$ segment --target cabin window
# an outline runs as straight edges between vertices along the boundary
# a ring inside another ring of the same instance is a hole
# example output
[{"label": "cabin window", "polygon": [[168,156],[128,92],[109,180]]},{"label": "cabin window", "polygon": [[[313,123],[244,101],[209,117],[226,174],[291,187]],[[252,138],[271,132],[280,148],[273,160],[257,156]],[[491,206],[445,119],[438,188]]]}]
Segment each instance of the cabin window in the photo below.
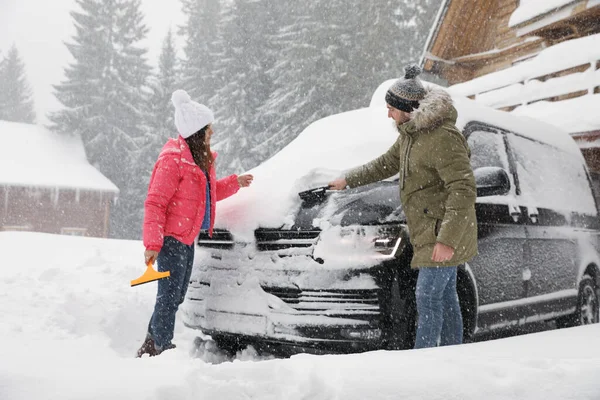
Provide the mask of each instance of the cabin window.
[{"label": "cabin window", "polygon": [[62,228],[61,229],[61,234],[65,235],[76,236],[85,236],[87,229],[85,228],[68,227],[64,227]]},{"label": "cabin window", "polygon": [[32,231],[32,226],[28,225],[5,225],[0,229],[3,231]]}]

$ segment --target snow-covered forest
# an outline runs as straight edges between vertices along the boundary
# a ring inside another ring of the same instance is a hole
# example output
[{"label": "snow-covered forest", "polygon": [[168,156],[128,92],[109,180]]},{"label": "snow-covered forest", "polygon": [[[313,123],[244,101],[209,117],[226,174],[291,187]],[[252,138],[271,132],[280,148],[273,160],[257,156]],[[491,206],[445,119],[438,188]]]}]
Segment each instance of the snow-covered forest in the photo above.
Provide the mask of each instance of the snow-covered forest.
[{"label": "snow-covered forest", "polygon": [[[213,150],[219,152],[218,175],[240,173],[256,166],[280,150],[310,123],[327,115],[366,106],[374,89],[381,81],[401,75],[403,65],[419,58],[440,0],[408,1],[379,0],[370,2],[333,0],[302,2],[286,0],[183,0],[172,7],[181,7],[186,20],[182,26],[173,26],[164,39],[159,60],[151,60],[144,45],[148,32],[140,0],[79,0],[70,15],[76,32],[65,44],[73,58],[65,68],[65,78],[54,85],[54,94],[62,106],[47,116],[50,128],[64,135],[79,135],[83,140],[89,161],[120,188],[119,200],[111,215],[111,237],[139,238],[145,192],[153,163],[166,139],[175,135],[169,94],[177,87],[185,88],[194,99],[209,106],[216,114]],[[0,114],[5,119],[26,122],[35,121],[31,95],[17,47],[2,52],[0,82],[13,87],[0,90]]]}]

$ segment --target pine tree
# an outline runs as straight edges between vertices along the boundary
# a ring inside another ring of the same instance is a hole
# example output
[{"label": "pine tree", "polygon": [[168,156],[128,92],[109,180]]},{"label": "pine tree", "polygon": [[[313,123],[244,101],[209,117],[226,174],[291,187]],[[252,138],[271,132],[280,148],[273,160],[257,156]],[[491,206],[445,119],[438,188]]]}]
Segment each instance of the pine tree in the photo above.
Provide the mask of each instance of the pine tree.
[{"label": "pine tree", "polygon": [[[382,81],[402,75],[405,64],[417,61],[440,0],[402,1],[317,0],[309,2],[299,2],[291,0],[221,0],[221,13],[216,17],[217,2],[208,0],[186,0],[189,6],[194,5],[196,14],[189,8],[187,35],[209,25],[210,29],[186,43],[186,89],[203,88],[191,96],[196,100],[205,103],[215,111],[216,119],[212,148],[219,151],[219,174],[238,173],[258,165],[290,142],[310,123],[322,117],[368,105],[373,92]],[[205,95],[214,89],[215,94],[208,102]],[[203,62],[190,62],[197,59]]]},{"label": "pine tree", "polygon": [[258,147],[270,149],[268,155],[272,155],[291,141],[310,123],[325,116],[367,106],[375,89],[385,80],[401,76],[405,65],[418,60],[439,0],[425,0],[421,2],[384,0],[372,1],[350,0],[324,0],[300,3],[289,0],[281,0],[286,2],[286,16],[278,32],[271,39],[271,45],[278,49],[279,60],[268,73],[274,81],[274,88],[267,102],[260,108],[260,112],[269,123],[266,129],[270,136]]},{"label": "pine tree", "polygon": [[33,93],[27,81],[24,64],[15,45],[13,45],[4,59],[0,63],[0,120],[28,123],[35,123],[36,118],[33,101]]},{"label": "pine tree", "polygon": [[76,0],[80,10],[71,12],[77,30],[72,43],[66,44],[75,61],[65,69],[66,80],[55,87],[55,95],[64,107],[49,116],[53,129],[62,133],[81,136],[89,161],[120,188],[120,200],[112,215],[112,234],[121,237],[139,237],[140,225],[136,211],[144,204],[140,194],[141,180],[134,175],[133,162],[139,155],[140,143],[143,139],[143,120],[146,115],[147,95],[146,85],[150,70],[145,58],[146,49],[139,47],[139,42],[145,38],[148,30],[143,23],[139,0]]},{"label": "pine tree", "polygon": [[271,38],[279,50],[280,59],[268,73],[274,79],[275,89],[259,111],[271,121],[269,142],[262,147],[270,146],[272,154],[286,145],[292,140],[310,123],[320,118],[334,113],[347,101],[342,94],[335,93],[335,83],[353,67],[337,54],[340,50],[339,41],[347,40],[343,30],[343,22],[335,22],[338,14],[342,20],[347,16],[346,7],[341,7],[336,12],[333,0],[299,3],[290,1],[287,8],[286,19],[280,29],[280,33]]},{"label": "pine tree", "polygon": [[214,95],[216,90],[222,82],[218,78],[214,70],[215,57],[219,50],[219,22],[221,7],[219,0],[182,0],[183,13],[188,17],[185,23],[181,28],[180,33],[185,37],[184,52],[185,56],[182,67],[182,88],[186,90],[194,100],[207,105],[208,100]]},{"label": "pine tree", "polygon": [[154,164],[162,147],[168,138],[177,136],[174,120],[174,109],[171,102],[171,94],[178,88],[180,80],[180,73],[173,33],[169,30],[164,40],[159,58],[157,73],[151,78],[150,83],[151,94],[148,108],[149,112],[146,132],[141,152],[137,164],[140,169],[140,174],[147,185]]},{"label": "pine tree", "polygon": [[224,8],[221,19],[221,53],[216,57],[215,74],[221,78],[222,85],[218,88],[214,97],[210,99],[210,105],[214,108],[217,128],[213,141],[213,148],[219,152],[219,174],[240,173],[259,164],[265,157],[258,146],[263,142],[266,125],[265,119],[258,111],[268,98],[273,88],[272,79],[267,73],[277,60],[274,50],[270,45],[269,38],[278,28],[278,17],[283,14],[278,12],[277,3],[266,0],[235,0]]},{"label": "pine tree", "polygon": [[[345,65],[347,71],[337,70],[331,78],[336,84],[331,93],[343,99],[343,108],[337,110],[337,112],[368,106],[373,92],[385,80],[402,76],[404,66],[418,61],[434,15],[437,8],[432,5],[439,5],[439,0],[425,0],[418,2],[411,1],[383,0],[368,2],[357,0],[344,0],[344,4],[354,11],[343,16],[344,32],[336,37],[344,39],[338,42],[336,58],[341,61],[335,65]],[[328,23],[337,27],[341,22],[334,10],[339,9],[340,4],[326,3],[334,9],[329,13],[336,18]],[[350,48],[349,52],[344,50]]]},{"label": "pine tree", "polygon": [[[169,30],[164,40],[158,62],[158,70],[150,77],[149,82],[150,93],[147,108],[148,112],[145,119],[144,134],[140,141],[140,148],[139,153],[135,161],[131,166],[134,173],[136,185],[134,198],[137,199],[135,204],[141,205],[145,198],[150,177],[159,153],[168,138],[177,136],[173,118],[174,110],[170,100],[172,92],[176,89],[180,80],[177,56],[173,33]],[[138,207],[134,211],[136,221],[143,221],[143,207]]]}]

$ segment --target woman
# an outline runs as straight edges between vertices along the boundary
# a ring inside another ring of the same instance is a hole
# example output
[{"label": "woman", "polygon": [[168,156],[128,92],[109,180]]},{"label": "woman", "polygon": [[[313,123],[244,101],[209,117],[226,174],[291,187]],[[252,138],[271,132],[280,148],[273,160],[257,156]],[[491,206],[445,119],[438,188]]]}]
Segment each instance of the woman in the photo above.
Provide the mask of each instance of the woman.
[{"label": "woman", "polygon": [[137,353],[137,357],[147,354],[154,356],[176,346],[171,343],[174,332],[175,315],[179,306],[184,300],[191,274],[194,254],[194,240],[201,229],[207,229],[211,236],[215,218],[216,202],[232,195],[242,187],[250,186],[253,175],[229,176],[217,181],[214,164],[216,154],[210,151],[210,139],[213,133],[212,126],[214,119],[212,111],[205,106],[192,101],[189,95],[183,90],[176,90],[172,96],[172,102],[175,107],[175,124],[180,136],[176,139],[170,139],[163,148],[154,167],[150,182],[146,201],[143,228],[143,241],[146,249],[144,254],[146,263],[157,261],[159,271],[170,271],[170,277],[158,281],[158,290],[155,308],[148,327],[147,337]]}]

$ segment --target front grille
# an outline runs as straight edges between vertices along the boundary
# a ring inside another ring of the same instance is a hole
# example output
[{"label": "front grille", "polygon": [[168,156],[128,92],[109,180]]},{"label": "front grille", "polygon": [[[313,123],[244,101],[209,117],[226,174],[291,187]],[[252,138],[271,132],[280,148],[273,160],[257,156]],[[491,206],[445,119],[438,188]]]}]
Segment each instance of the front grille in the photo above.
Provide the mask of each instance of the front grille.
[{"label": "front grille", "polygon": [[[312,248],[316,243],[321,232],[320,230],[279,230],[258,228],[255,232],[256,247],[260,251],[273,251],[296,248]],[[206,230],[201,231],[198,238],[197,244],[202,247],[221,249],[233,249],[235,242],[233,236],[229,231],[220,229],[214,229],[212,239]]]},{"label": "front grille", "polygon": [[207,230],[201,230],[198,239],[197,244],[202,247],[214,248],[219,249],[229,249],[233,248],[234,244],[234,240],[232,235],[229,231],[220,229],[214,229],[212,239],[209,235]]},{"label": "front grille", "polygon": [[354,289],[302,290],[294,288],[275,288],[263,287],[264,291],[279,298],[291,307],[302,314],[321,315],[333,317],[338,317],[360,319],[372,319],[380,313],[379,301],[380,293],[380,289]]},{"label": "front grille", "polygon": [[263,251],[274,251],[295,248],[310,248],[315,245],[321,232],[320,230],[280,230],[258,229],[255,232],[256,245],[258,250]]}]

